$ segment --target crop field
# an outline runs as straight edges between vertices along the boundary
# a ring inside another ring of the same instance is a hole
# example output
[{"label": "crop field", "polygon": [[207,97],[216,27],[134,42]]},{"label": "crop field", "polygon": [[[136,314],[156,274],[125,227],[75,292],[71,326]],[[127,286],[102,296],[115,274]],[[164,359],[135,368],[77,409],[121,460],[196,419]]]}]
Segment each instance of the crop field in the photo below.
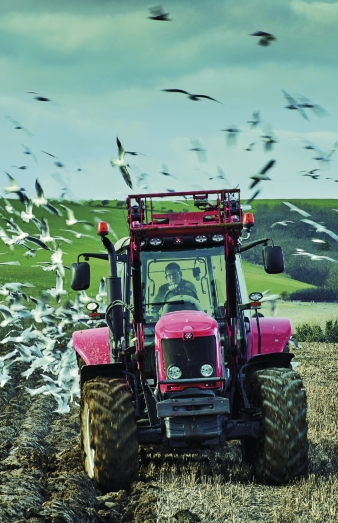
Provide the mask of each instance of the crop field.
[{"label": "crop field", "polygon": [[[162,448],[139,446],[139,478],[128,491],[104,492],[84,473],[81,458],[78,389],[71,387],[70,408],[61,408],[57,401],[58,392],[49,394],[48,379],[55,379],[56,369],[67,370],[69,383],[77,382],[77,363],[69,345],[70,335],[68,330],[50,342],[52,348],[44,372],[39,367],[30,371],[30,358],[19,358],[11,367],[10,378],[4,370],[8,356],[20,347],[4,340],[4,336],[19,330],[18,324],[1,329],[0,354],[0,523],[124,523],[128,522],[143,523],[198,523],[252,523],[336,523],[338,519],[338,412],[337,359],[338,344],[317,344],[303,343],[301,347],[293,349],[297,370],[303,379],[308,401],[309,453],[309,475],[280,488],[255,482],[251,467],[242,463],[240,443],[232,442],[221,448],[200,450],[165,452]],[[51,251],[39,250],[33,258],[24,256],[24,249],[17,244],[12,251],[4,247],[0,262],[19,261],[20,265],[1,265],[2,282],[29,282],[36,287],[25,289],[28,295],[39,296],[42,290],[55,286],[55,273],[34,266],[50,260]],[[73,243],[62,243],[64,265],[70,266],[81,252],[101,251],[100,239],[95,235],[95,228],[78,224],[75,229],[92,237],[75,238],[65,223],[64,216],[47,216],[51,233],[71,239]],[[304,322],[324,324],[328,319],[336,319],[337,304],[297,303],[278,301],[276,315],[290,317],[294,328]],[[309,286],[282,275],[268,275],[259,267],[244,264],[249,291],[258,290],[279,293]],[[115,205],[105,210],[95,202],[83,206],[64,202],[66,206],[72,206],[77,219],[107,220],[118,237],[126,234],[124,210],[116,210]],[[91,260],[92,283],[90,295],[95,298],[101,276],[107,275],[107,264],[99,260]],[[67,292],[62,301],[75,300],[75,293],[70,290],[69,273],[66,269],[63,283]],[[261,308],[264,315],[273,315],[267,303]],[[49,304],[55,308],[59,305],[50,297]],[[34,225],[29,223],[30,234],[35,234]],[[40,394],[31,392],[41,387]]]},{"label": "crop field", "polygon": [[[338,303],[326,303],[298,302],[294,302],[279,300],[277,303],[277,307],[276,316],[281,317],[288,317],[291,321],[292,325],[294,329],[300,325],[307,323],[311,326],[318,325],[323,329],[327,321],[333,320],[333,321],[338,319]],[[261,312],[266,316],[272,316],[271,310],[268,303],[263,303]]]},{"label": "crop field", "polygon": [[[309,453],[310,459],[309,476],[281,487],[275,487],[255,482],[251,468],[241,462],[240,444],[233,442],[221,449],[198,451],[187,453],[166,453],[156,448],[140,448],[140,479],[132,485],[130,491],[101,492],[82,470],[79,434],[79,407],[76,401],[72,402],[70,413],[55,414],[55,402],[50,395],[29,396],[24,387],[39,387],[43,381],[37,371],[26,380],[21,374],[28,365],[21,362],[16,364],[11,380],[1,389],[0,466],[0,522],[54,523],[153,522],[216,522],[249,523],[253,522],[272,523],[336,523],[338,519],[338,429],[337,344],[303,344],[303,348],[294,350],[295,360],[300,364],[297,368],[303,379],[308,399]],[[0,351],[1,356],[10,349],[2,345]]]}]

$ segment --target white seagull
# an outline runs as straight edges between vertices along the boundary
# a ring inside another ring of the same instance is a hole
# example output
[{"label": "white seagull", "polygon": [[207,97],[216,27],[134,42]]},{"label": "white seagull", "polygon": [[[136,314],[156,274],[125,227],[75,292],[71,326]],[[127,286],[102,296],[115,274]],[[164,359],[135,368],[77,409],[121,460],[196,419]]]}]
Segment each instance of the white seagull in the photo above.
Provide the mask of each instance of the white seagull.
[{"label": "white seagull", "polygon": [[115,166],[119,167],[121,173],[125,182],[131,189],[133,188],[131,178],[127,168],[129,165],[125,163],[124,159],[125,153],[125,151],[118,137],[117,136],[116,140],[118,148],[118,157],[110,161],[112,167],[116,167]]},{"label": "white seagull", "polygon": [[88,225],[92,227],[93,227],[93,223],[90,222],[85,220],[77,220],[75,217],[73,210],[67,207],[62,204],[60,204],[61,207],[67,211],[67,215],[66,224],[69,226],[76,225],[74,224],[80,223]]}]

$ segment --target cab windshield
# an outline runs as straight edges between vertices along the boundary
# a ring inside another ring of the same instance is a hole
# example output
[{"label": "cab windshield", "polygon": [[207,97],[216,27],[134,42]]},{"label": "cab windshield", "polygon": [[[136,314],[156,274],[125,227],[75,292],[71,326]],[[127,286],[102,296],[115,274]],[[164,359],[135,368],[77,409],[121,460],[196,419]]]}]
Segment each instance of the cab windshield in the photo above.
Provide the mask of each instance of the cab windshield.
[{"label": "cab windshield", "polygon": [[223,245],[184,251],[145,251],[141,253],[142,258],[142,294],[146,321],[155,321],[165,313],[175,310],[182,310],[187,309],[204,311],[217,319],[224,317],[225,284],[224,248]]}]

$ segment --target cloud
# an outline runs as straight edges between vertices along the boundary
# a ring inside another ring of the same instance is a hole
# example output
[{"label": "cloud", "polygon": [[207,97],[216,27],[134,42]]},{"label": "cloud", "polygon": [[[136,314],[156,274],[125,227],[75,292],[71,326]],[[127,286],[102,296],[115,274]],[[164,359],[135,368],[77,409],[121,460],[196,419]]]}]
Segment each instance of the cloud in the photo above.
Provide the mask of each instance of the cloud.
[{"label": "cloud", "polygon": [[296,16],[302,17],[308,21],[316,24],[320,24],[330,26],[336,26],[338,19],[338,2],[331,3],[327,2],[313,2],[309,3],[302,0],[292,0],[290,6],[293,11],[298,15]]}]

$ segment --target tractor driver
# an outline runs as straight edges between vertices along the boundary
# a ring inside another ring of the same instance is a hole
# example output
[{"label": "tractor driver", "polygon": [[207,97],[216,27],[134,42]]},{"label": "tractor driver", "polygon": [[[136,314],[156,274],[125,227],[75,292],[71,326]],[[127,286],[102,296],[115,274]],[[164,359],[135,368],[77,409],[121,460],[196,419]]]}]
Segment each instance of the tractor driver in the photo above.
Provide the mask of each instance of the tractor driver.
[{"label": "tractor driver", "polygon": [[170,262],[165,268],[165,277],[168,283],[161,285],[155,298],[153,303],[160,303],[168,301],[171,298],[177,295],[186,295],[191,296],[197,300],[198,300],[197,292],[195,286],[192,282],[182,279],[182,273],[179,264],[175,262]]}]

